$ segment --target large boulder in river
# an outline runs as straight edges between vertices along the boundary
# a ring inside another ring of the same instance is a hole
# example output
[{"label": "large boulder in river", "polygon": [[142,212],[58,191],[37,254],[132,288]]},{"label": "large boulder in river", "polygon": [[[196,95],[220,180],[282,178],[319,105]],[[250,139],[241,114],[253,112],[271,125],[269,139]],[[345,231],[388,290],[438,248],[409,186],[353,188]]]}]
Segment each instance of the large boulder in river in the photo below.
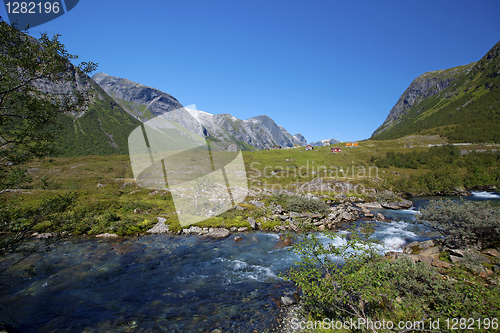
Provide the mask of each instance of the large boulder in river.
[{"label": "large boulder in river", "polygon": [[250,218],[249,216],[248,221],[252,229],[257,229],[257,225],[256,220],[251,217]]},{"label": "large boulder in river", "polygon": [[409,200],[401,200],[403,201],[385,202],[380,202],[380,203],[383,208],[390,209],[398,210],[401,209],[405,209],[409,208],[413,206],[413,202]]},{"label": "large boulder in river", "polygon": [[356,206],[362,209],[379,209],[383,208],[381,204],[379,202],[375,201],[374,202],[362,203],[357,203]]},{"label": "large boulder in river", "polygon": [[204,235],[204,237],[217,238],[215,239],[225,238],[229,236],[230,235],[230,231],[228,229],[222,228],[212,228],[214,229],[210,229],[208,233]]}]

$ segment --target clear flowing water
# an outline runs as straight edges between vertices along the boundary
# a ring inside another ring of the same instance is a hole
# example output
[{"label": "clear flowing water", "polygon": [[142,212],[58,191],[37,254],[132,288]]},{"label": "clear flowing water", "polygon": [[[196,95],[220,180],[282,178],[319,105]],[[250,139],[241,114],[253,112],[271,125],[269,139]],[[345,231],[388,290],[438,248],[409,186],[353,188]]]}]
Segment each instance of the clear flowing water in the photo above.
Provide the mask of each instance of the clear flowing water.
[{"label": "clear flowing water", "polygon": [[[240,234],[244,240],[235,243],[233,236],[220,240],[210,240],[197,236],[150,235],[124,239],[101,239],[82,237],[66,241],[50,253],[37,255],[32,257],[0,277],[0,322],[14,327],[21,332],[209,332],[217,328],[224,332],[257,332],[276,330],[276,319],[279,309],[275,301],[282,296],[296,291],[294,287],[280,278],[278,273],[285,272],[298,258],[287,248],[277,248],[278,235],[272,233],[251,232]],[[406,242],[436,238],[438,234],[415,221],[419,208],[426,205],[433,197],[411,198],[414,202],[412,209],[396,211],[377,210],[393,221],[389,223],[375,222],[374,237],[382,241],[387,250],[399,251]],[[487,200],[496,205],[500,205],[500,193],[476,192],[466,200]],[[26,267],[34,265],[36,274],[30,274]],[[332,241],[324,237],[323,242]]]}]

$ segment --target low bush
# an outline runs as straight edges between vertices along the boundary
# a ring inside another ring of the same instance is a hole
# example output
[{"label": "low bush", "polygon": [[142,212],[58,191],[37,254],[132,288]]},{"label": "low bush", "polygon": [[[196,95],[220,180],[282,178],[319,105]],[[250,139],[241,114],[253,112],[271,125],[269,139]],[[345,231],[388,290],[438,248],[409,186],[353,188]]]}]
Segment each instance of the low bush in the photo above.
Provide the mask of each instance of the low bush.
[{"label": "low bush", "polygon": [[[372,327],[358,327],[356,332],[401,332],[396,323],[411,321],[418,322],[421,326],[413,331],[424,331],[430,327],[430,321],[440,320],[442,330],[447,320],[451,323],[451,318],[470,318],[474,324],[486,318],[497,318],[500,314],[500,291],[496,288],[487,287],[479,279],[459,266],[448,271],[452,278],[442,275],[430,266],[422,262],[416,263],[408,258],[390,259],[377,255],[376,246],[370,240],[367,233],[353,233],[342,242],[338,240],[339,235],[329,233],[329,237],[336,241],[326,245],[313,234],[306,235],[293,245],[293,249],[300,259],[287,273],[281,276],[294,283],[301,288],[305,314],[314,320],[328,318],[332,321],[360,320],[376,322],[389,321],[395,323],[394,329],[379,329]],[[491,325],[486,329],[479,330],[476,324],[474,330],[490,332]]]},{"label": "low bush", "polygon": [[[429,202],[428,206],[421,209],[417,218],[420,222],[425,223],[444,234],[450,236],[448,242],[450,246],[458,247],[471,246],[481,249],[485,248],[498,242],[500,237],[500,208],[491,206],[486,202],[464,201],[457,202],[450,200],[434,200]],[[454,244],[450,244],[453,240]]]}]

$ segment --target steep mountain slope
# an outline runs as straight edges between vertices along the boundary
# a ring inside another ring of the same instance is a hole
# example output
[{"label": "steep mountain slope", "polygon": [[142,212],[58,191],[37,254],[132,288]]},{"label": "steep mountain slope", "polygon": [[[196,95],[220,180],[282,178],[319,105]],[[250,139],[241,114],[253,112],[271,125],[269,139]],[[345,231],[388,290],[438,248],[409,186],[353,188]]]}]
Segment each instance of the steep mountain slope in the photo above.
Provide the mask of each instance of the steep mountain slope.
[{"label": "steep mountain slope", "polygon": [[391,110],[385,121],[373,134],[374,135],[381,133],[391,127],[401,122],[402,118],[409,110],[413,106],[417,104],[426,98],[437,94],[448,87],[454,81],[470,71],[476,63],[470,63],[472,64],[452,68],[445,70],[439,70],[425,73],[416,78],[400,97],[398,101]]},{"label": "steep mountain slope", "polygon": [[37,82],[37,88],[48,93],[69,93],[75,88],[81,91],[94,90],[94,95],[87,110],[80,112],[70,112],[59,116],[58,121],[60,127],[54,127],[55,137],[55,144],[58,156],[104,155],[121,154],[128,154],[128,136],[132,130],[141,124],[138,120],[134,119],[88,76],[77,74],[73,65],[68,64],[68,69],[75,82],[62,82],[56,85],[43,82]]},{"label": "steep mountain slope", "polygon": [[[259,116],[244,120],[238,119],[229,114],[221,114],[215,115],[201,111],[186,108],[190,115],[196,119],[203,126],[193,127],[191,123],[186,125],[188,130],[209,138],[214,145],[223,148],[233,141],[243,150],[263,149],[275,145],[280,145],[286,147],[291,147],[295,144],[301,144],[304,140],[294,138],[282,127],[278,125],[268,116]],[[98,73],[93,76],[94,81],[103,89],[132,116],[143,122],[169,111],[183,107],[176,99],[170,95],[153,88],[121,78],[114,77],[104,73]]]},{"label": "steep mountain slope", "polygon": [[448,137],[451,142],[500,142],[500,41],[478,62],[445,70],[426,73],[417,78],[402,95],[389,114],[386,120],[372,135],[372,139],[393,139],[412,134],[421,133],[439,134]]},{"label": "steep mountain slope", "polygon": [[251,133],[253,140],[252,139],[253,144],[260,148],[271,147],[274,145],[280,145],[284,147],[292,147],[296,142],[292,135],[289,134],[283,127],[276,124],[271,118],[266,115],[255,116],[244,121],[246,130]]},{"label": "steep mountain slope", "polygon": [[66,114],[60,117],[58,121],[64,127],[58,134],[55,143],[61,156],[101,155],[128,154],[128,136],[141,122],[131,116],[98,86],[94,82],[92,87],[96,90],[96,94],[92,103],[86,112],[76,115]]},{"label": "steep mountain slope", "polygon": [[298,145],[305,146],[308,144],[306,139],[305,138],[302,134],[299,133],[294,135],[293,136]]}]

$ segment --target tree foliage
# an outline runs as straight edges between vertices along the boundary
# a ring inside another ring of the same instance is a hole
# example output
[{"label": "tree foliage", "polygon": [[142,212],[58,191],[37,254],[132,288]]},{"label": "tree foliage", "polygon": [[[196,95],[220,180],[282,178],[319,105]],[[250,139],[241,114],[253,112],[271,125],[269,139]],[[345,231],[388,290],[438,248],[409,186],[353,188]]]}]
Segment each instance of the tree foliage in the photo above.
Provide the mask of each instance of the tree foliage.
[{"label": "tree foliage", "polygon": [[[68,210],[74,203],[76,199],[76,195],[72,193],[65,195],[60,195],[44,200],[34,208],[23,209],[12,204],[3,203],[0,207],[0,256],[4,256],[15,253],[16,255],[9,260],[3,261],[0,267],[0,273],[34,253],[41,251],[46,252],[51,250],[53,245],[59,241],[65,232],[72,231],[66,215]],[[44,232],[49,230],[57,230],[57,233],[45,233],[41,238],[33,242],[31,236],[34,231]]]},{"label": "tree foliage", "polygon": [[[82,86],[84,81],[78,79],[96,68],[96,64],[89,62],[75,66],[70,63],[78,57],[67,52],[57,34],[51,37],[43,33],[38,40],[4,22],[0,16],[0,189],[15,187],[30,181],[31,177],[26,174],[26,163],[33,159],[46,156],[54,150],[51,144],[54,138],[54,128],[57,124],[57,117],[66,112],[77,113],[86,109],[92,92],[89,87]],[[36,251],[48,251],[66,228],[65,216],[74,202],[74,196],[70,194],[47,199],[34,208],[22,209],[4,200],[0,201],[0,256],[15,254],[13,265]],[[43,232],[51,228],[56,229],[59,233],[39,241],[32,242],[32,234],[36,231]],[[0,196],[7,196],[3,189]],[[1,272],[11,266],[0,268]]]},{"label": "tree foliage", "polygon": [[324,245],[319,241],[315,234],[307,234],[298,242],[294,246],[294,251],[302,260],[295,262],[296,266],[291,268],[285,278],[293,282],[302,289],[306,309],[314,314],[326,314],[333,315],[339,318],[350,317],[368,319],[371,314],[364,305],[369,303],[380,304],[392,293],[390,288],[386,285],[380,285],[362,273],[362,269],[367,263],[378,259],[375,243],[367,241],[365,235],[355,232],[355,235],[346,240],[339,246],[334,244],[339,240],[338,235],[327,233],[328,237],[335,242]]},{"label": "tree foliage", "polygon": [[446,164],[454,164],[456,160],[460,157],[460,150],[456,147],[452,145],[446,145],[444,146],[436,146],[432,147],[427,151],[414,151],[403,153],[388,152],[385,156],[378,158],[372,156],[370,161],[380,168],[392,166],[400,168],[408,168],[415,169],[427,167],[432,168]]},{"label": "tree foliage", "polygon": [[[46,34],[42,34],[38,40],[8,24],[0,18],[0,187],[5,188],[15,186],[28,180],[26,177],[18,177],[25,173],[19,172],[20,165],[36,157],[41,157],[49,155],[53,148],[51,144],[54,138],[53,127],[58,115],[67,112],[78,112],[86,109],[92,90],[80,86],[76,79],[85,73],[90,73],[96,68],[96,64],[89,62],[84,62],[77,66],[72,65],[70,61],[77,59],[76,55],[70,54],[59,40],[60,34],[50,37]],[[13,172],[17,172],[17,177],[8,177]]]},{"label": "tree foliage", "polygon": [[454,194],[459,187],[473,188],[479,186],[500,185],[500,154],[495,152],[468,152],[462,155],[459,148],[452,145],[430,147],[429,151],[390,152],[379,158],[372,156],[370,162],[381,168],[394,167],[405,169],[423,169],[427,171],[423,174],[419,174],[408,177],[403,177],[393,180],[391,184],[394,190],[401,192],[437,194]]}]

